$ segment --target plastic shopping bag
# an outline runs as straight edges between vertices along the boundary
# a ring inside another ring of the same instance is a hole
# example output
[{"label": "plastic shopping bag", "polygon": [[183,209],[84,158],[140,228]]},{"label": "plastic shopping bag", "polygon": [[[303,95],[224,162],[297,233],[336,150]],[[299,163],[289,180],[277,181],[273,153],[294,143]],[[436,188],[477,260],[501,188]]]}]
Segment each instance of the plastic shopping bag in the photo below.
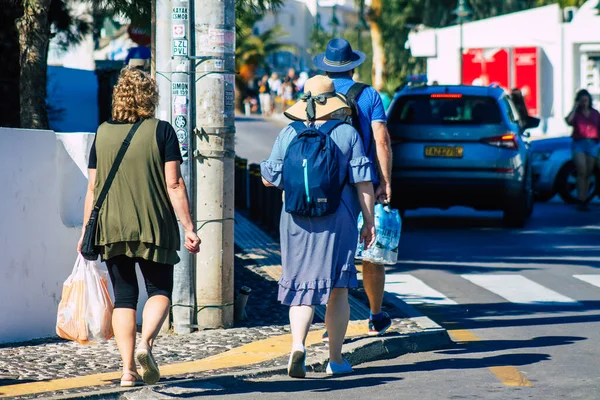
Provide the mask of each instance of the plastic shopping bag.
[{"label": "plastic shopping bag", "polygon": [[[364,243],[358,243],[355,258],[372,262],[378,264],[385,264],[392,265],[397,262],[398,254],[398,248],[401,231],[402,222],[399,211],[377,203],[375,206],[375,215],[376,240],[374,245],[365,251],[364,247]],[[358,221],[358,225],[359,233],[363,223],[363,217],[361,212]]]},{"label": "plastic shopping bag", "polygon": [[73,271],[64,283],[61,300],[58,307],[56,333],[62,338],[75,341],[83,344],[109,340],[113,335],[111,322],[113,305],[108,288],[108,272],[98,270],[94,261],[89,261],[78,255]]}]

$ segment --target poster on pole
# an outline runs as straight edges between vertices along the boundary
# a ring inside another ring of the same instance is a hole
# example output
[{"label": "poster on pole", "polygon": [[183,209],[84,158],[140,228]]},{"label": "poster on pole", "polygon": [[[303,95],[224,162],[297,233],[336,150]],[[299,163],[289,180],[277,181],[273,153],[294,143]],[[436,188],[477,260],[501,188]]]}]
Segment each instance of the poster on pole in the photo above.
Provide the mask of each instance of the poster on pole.
[{"label": "poster on pole", "polygon": [[514,76],[513,87],[519,88],[523,94],[526,107],[530,115],[535,116],[539,116],[541,111],[540,102],[540,49],[537,47],[523,47],[519,48],[514,48],[512,60],[513,64]]},{"label": "poster on pole", "polygon": [[482,86],[488,86],[491,84],[496,84],[506,90],[510,89],[510,73],[509,56],[510,50],[506,48],[491,48],[487,49],[481,48],[476,49],[466,49],[462,56],[463,60],[463,70],[462,83],[467,85]]}]

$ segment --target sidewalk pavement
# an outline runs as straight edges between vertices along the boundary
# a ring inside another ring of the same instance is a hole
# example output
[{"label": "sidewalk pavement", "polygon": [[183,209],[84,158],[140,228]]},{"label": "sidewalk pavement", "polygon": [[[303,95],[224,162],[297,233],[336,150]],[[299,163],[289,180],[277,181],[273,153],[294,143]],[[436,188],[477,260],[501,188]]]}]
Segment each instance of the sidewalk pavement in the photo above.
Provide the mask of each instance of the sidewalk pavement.
[{"label": "sidewalk pavement", "polygon": [[[92,346],[85,346],[55,338],[44,339],[23,343],[0,345],[0,398],[28,399],[32,398],[55,399],[82,398],[97,399],[146,399],[173,398],[175,394],[183,395],[188,391],[198,391],[198,385],[210,388],[210,383],[220,379],[233,379],[278,374],[285,374],[291,342],[288,321],[288,308],[277,302],[277,280],[281,272],[279,245],[241,214],[236,212],[236,236],[235,287],[247,286],[252,289],[246,308],[248,320],[239,322],[231,329],[204,330],[186,335],[165,334],[158,337],[154,348],[154,353],[163,377],[157,385],[133,389],[123,389],[118,386],[120,375],[120,357],[114,340]],[[344,350],[346,356],[353,365],[378,359],[393,358],[409,352],[427,351],[446,347],[450,342],[447,331],[395,298],[384,307],[394,319],[394,325],[384,337],[367,337],[365,296],[362,290],[352,291],[352,315]],[[307,367],[314,372],[323,372],[328,356],[327,345],[320,340],[324,329],[324,307],[318,307],[315,322],[307,340]]]}]

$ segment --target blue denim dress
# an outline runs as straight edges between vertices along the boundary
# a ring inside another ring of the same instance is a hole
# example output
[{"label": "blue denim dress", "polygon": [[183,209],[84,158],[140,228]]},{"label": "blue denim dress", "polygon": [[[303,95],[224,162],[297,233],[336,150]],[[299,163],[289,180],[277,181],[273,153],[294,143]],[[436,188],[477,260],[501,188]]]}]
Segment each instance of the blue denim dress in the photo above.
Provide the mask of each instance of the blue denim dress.
[{"label": "blue denim dress", "polygon": [[[339,160],[341,179],[348,178],[348,184],[344,187],[340,206],[334,214],[317,218],[293,216],[285,211],[285,203],[282,210],[280,224],[281,247],[283,274],[279,282],[278,300],[283,304],[291,306],[300,305],[318,305],[327,304],[332,288],[357,288],[357,272],[354,262],[358,234],[357,220],[360,209],[355,183],[372,181],[374,176],[372,163],[366,155],[358,132],[351,125],[341,125],[332,131],[331,137],[340,149]],[[296,135],[294,129],[289,126],[282,130],[276,140],[269,159],[261,163],[261,173],[266,180],[282,190],[283,186],[283,158],[290,143]]]}]

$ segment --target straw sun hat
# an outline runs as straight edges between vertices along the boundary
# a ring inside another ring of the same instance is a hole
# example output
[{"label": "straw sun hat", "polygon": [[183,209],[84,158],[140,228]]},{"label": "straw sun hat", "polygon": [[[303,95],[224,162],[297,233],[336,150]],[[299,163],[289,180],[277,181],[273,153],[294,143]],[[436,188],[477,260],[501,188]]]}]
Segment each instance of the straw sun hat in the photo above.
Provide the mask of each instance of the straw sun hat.
[{"label": "straw sun hat", "polygon": [[284,114],[288,118],[295,121],[313,121],[323,119],[329,119],[332,113],[337,112],[338,118],[340,114],[351,115],[351,110],[340,95],[335,92],[335,88],[332,80],[327,76],[319,75],[307,80],[304,87],[304,94],[299,101],[289,108]]}]

